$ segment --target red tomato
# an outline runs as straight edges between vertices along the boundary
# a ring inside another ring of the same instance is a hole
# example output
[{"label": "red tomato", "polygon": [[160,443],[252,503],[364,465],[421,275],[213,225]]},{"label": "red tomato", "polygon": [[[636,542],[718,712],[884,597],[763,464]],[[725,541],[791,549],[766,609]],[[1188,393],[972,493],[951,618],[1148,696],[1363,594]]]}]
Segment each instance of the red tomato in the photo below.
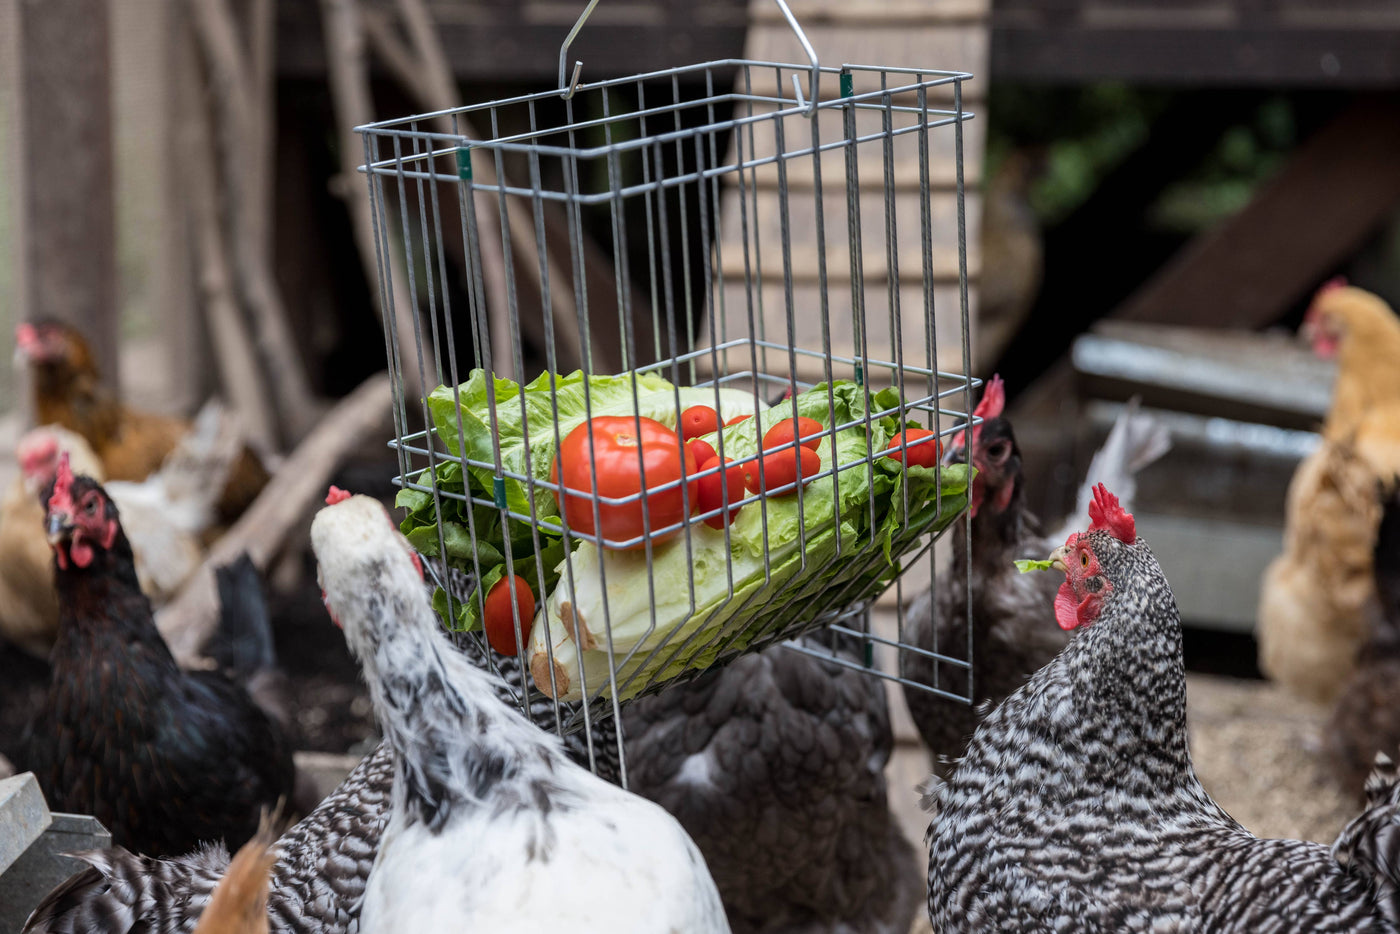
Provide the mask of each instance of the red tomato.
[{"label": "red tomato", "polygon": [[821,458],[817,452],[805,447],[781,449],[764,455],[761,478],[757,462],[750,461],[745,464],[745,485],[750,492],[757,493],[769,490],[781,490],[785,487],[793,487],[782,494],[793,492],[800,472],[803,486],[807,485],[821,469]]},{"label": "red tomato", "polygon": [[687,442],[686,446],[694,457],[698,466],[717,456],[715,449],[708,443],[702,440],[697,439],[693,439]]},{"label": "red tomato", "polygon": [[[901,446],[902,442],[908,445],[908,466],[937,467],[942,454],[942,446],[934,432],[922,429],[909,429],[893,436],[886,448],[893,452],[892,459],[905,463],[905,452]],[[925,438],[934,439],[918,444],[914,443]]]},{"label": "red tomato", "polygon": [[[723,472],[699,477],[697,489],[698,510],[703,513],[723,508],[726,487],[730,508],[726,514],[708,517],[703,520],[709,527],[719,530],[732,523],[739,512],[737,503],[745,497],[745,481],[743,467],[726,458],[724,463],[734,465],[727,466]],[[707,470],[720,466],[719,457],[713,457],[698,468],[702,474]]]},{"label": "red tomato", "polygon": [[705,405],[696,405],[686,409],[681,413],[679,421],[682,437],[688,440],[702,436],[717,431],[719,427],[719,417],[715,409]]},{"label": "red tomato", "polygon": [[801,446],[816,451],[826,430],[820,422],[806,417],[798,417],[774,424],[763,437],[763,447],[765,451],[785,445],[791,444],[795,437],[799,438]]},{"label": "red tomato", "polygon": [[503,576],[489,591],[484,602],[483,623],[488,642],[495,651],[506,656],[516,656],[518,652],[516,641],[516,627],[508,581],[513,581],[516,605],[520,620],[521,644],[528,644],[528,636],[536,607],[535,598],[528,583],[519,576]]},{"label": "red tomato", "polygon": [[733,426],[751,417],[751,415],[740,415],[725,422],[725,427]]},{"label": "red tomato", "polygon": [[[686,489],[692,504],[695,498],[696,460],[675,432],[655,420],[630,416],[598,416],[576,427],[563,441],[552,468],[551,479],[568,490],[559,506],[568,524],[573,530],[615,541],[636,538],[646,533],[643,509],[645,503],[652,531],[682,522],[686,515]],[[632,502],[617,504],[597,502],[600,528],[594,529],[592,460],[596,460],[597,497],[620,498],[646,493]],[[683,464],[688,481],[663,490],[655,489],[681,479]],[[676,532],[653,537],[653,541],[665,540]],[[644,547],[644,541],[629,547]],[[639,450],[642,468],[639,473]]]}]

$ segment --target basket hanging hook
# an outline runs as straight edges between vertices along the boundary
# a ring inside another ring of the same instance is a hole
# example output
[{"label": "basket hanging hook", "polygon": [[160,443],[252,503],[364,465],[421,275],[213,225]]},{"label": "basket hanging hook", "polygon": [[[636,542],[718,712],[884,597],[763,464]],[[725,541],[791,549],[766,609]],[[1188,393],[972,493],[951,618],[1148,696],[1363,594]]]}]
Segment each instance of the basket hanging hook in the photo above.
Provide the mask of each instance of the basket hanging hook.
[{"label": "basket hanging hook", "polygon": [[[819,100],[820,67],[818,58],[808,38],[785,0],[774,0],[795,34],[810,62],[810,74],[809,93],[805,101],[797,76],[793,75],[794,86],[799,107],[803,107],[805,116],[810,117],[815,113]],[[560,48],[558,63],[558,85],[560,96],[565,100],[570,100],[578,89],[582,65],[581,59],[575,61],[572,74],[566,82],[568,50],[599,1],[590,1],[566,36]]]},{"label": "basket hanging hook", "polygon": [[[783,15],[799,41],[810,62],[810,79],[808,99],[805,103],[804,115],[810,118],[816,111],[819,100],[820,67],[817,55],[807,36],[785,0],[775,0]],[[804,105],[803,96],[797,77],[794,73],[793,80],[799,107]]]},{"label": "basket hanging hook", "polygon": [[576,61],[574,67],[572,75],[566,83],[566,66],[569,47],[600,0],[591,0],[566,36],[560,48],[558,64],[558,81],[560,96],[565,100],[570,100],[574,95],[578,86],[582,65],[582,61]]}]

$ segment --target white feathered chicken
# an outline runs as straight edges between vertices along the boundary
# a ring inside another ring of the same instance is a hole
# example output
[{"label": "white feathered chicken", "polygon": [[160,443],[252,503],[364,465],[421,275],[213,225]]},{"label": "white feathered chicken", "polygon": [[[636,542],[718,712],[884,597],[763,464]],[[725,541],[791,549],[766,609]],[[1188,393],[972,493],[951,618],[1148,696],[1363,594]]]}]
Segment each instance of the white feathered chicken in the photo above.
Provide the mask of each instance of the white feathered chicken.
[{"label": "white feathered chicken", "polygon": [[717,890],[697,848],[676,821],[657,806],[601,780],[568,760],[559,739],[543,732],[496,698],[496,678],[476,669],[448,646],[422,583],[418,560],[379,502],[360,495],[336,502],[317,514],[310,531],[328,607],[342,625],[351,650],[360,660],[380,726],[395,755],[394,808],[362,901],[361,922],[365,932],[485,931],[654,932],[728,932]]}]

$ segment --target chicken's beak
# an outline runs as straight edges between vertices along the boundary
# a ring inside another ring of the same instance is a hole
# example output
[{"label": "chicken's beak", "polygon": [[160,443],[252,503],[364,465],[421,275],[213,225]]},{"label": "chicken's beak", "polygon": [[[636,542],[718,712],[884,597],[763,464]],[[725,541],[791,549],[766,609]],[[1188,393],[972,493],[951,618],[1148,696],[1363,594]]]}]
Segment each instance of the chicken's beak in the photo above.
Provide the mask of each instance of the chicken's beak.
[{"label": "chicken's beak", "polygon": [[1066,546],[1062,545],[1052,551],[1049,557],[1053,568],[1063,573],[1067,572],[1067,566],[1065,561],[1066,551]]},{"label": "chicken's beak", "polygon": [[48,542],[52,547],[70,538],[73,528],[71,518],[65,512],[50,512],[46,518],[45,523],[45,529]]}]

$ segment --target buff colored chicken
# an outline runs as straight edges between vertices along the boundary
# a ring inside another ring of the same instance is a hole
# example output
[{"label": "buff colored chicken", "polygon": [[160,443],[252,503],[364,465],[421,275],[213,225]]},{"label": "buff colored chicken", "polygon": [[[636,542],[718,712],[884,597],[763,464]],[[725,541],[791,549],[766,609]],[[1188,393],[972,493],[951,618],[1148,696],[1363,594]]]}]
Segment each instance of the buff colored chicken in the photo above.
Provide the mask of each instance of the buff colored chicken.
[{"label": "buff colored chicken", "polygon": [[1367,606],[1374,597],[1373,544],[1381,512],[1380,491],[1400,473],[1400,320],[1385,302],[1374,295],[1335,280],[1319,289],[1302,327],[1319,356],[1338,358],[1332,405],[1322,429],[1324,444],[1298,466],[1287,495],[1284,551],[1266,570],[1261,587],[1257,629],[1260,668],[1270,677],[1298,695],[1320,702],[1331,702],[1345,684],[1366,634]]},{"label": "buff colored chicken", "polygon": [[16,454],[21,469],[0,503],[0,637],[33,655],[46,657],[58,625],[58,601],[53,585],[52,554],[43,529],[44,510],[39,497],[55,475],[60,451],[68,450],[73,468],[100,481],[104,478],[101,465],[82,437],[58,425],[29,432],[19,443]]}]

